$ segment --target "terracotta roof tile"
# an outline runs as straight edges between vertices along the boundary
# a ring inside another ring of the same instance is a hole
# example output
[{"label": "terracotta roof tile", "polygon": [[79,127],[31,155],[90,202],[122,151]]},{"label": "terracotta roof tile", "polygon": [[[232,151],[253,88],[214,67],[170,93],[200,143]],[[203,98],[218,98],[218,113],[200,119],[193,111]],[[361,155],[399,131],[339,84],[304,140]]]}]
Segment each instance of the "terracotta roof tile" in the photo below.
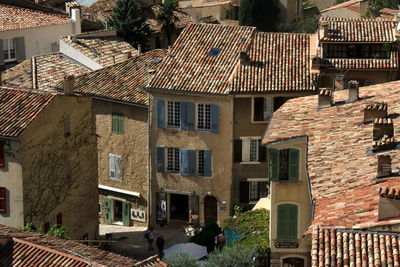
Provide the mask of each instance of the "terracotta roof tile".
[{"label": "terracotta roof tile", "polygon": [[400,11],[400,10],[392,9],[388,8],[384,8],[380,10],[379,11],[379,12],[384,14],[391,15],[393,16],[398,14]]},{"label": "terracotta roof tile", "polygon": [[20,135],[24,130],[53,99],[55,95],[49,93],[32,91],[19,89],[9,89],[0,87],[0,136],[15,137]]},{"label": "terracotta roof tile", "polygon": [[396,41],[396,39],[393,30],[396,24],[396,22],[389,20],[365,19],[336,18],[325,17],[321,17],[320,24],[323,22],[328,22],[328,36],[320,39],[323,41],[330,42],[370,42],[391,43]]},{"label": "terracotta roof tile", "polygon": [[46,13],[39,11],[11,6],[0,4],[0,31],[10,31],[24,29],[42,27],[50,26],[55,25],[73,23],[68,16]]},{"label": "terracotta roof tile", "polygon": [[359,12],[360,10],[360,3],[366,0],[350,0],[339,4],[332,6],[321,11],[321,13],[342,8],[347,8],[354,11]]}]

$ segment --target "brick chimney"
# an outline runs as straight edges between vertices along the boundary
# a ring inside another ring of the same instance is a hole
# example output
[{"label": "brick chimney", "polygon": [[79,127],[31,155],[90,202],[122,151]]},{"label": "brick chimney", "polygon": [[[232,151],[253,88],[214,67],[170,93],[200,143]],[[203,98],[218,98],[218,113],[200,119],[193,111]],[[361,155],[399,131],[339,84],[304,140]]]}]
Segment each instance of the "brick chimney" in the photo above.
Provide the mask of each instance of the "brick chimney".
[{"label": "brick chimney", "polygon": [[66,75],[64,78],[64,94],[70,96],[74,95],[75,85],[75,79],[73,75]]},{"label": "brick chimney", "polygon": [[329,28],[329,22],[327,21],[322,21],[320,25],[321,25],[320,32],[320,39],[328,38],[329,36],[328,32]]},{"label": "brick chimney", "polygon": [[390,155],[379,155],[378,158],[378,165],[377,174],[377,178],[387,177],[391,175],[392,171],[391,164],[391,159]]},{"label": "brick chimney", "polygon": [[373,128],[373,140],[378,140],[385,137],[388,138],[393,137],[394,131],[393,122],[391,118],[376,118],[374,119]]},{"label": "brick chimney", "polygon": [[348,93],[349,93],[347,102],[349,103],[352,102],[357,101],[359,98],[359,82],[355,80],[350,80],[348,84]]},{"label": "brick chimney", "polygon": [[329,89],[320,89],[320,90],[318,94],[318,108],[322,108],[331,107],[333,103],[333,91]]},{"label": "brick chimney", "polygon": [[388,108],[386,103],[382,102],[370,102],[372,103],[367,103],[365,108],[364,109],[364,123],[371,122],[376,118],[386,118],[388,114],[387,110]]}]

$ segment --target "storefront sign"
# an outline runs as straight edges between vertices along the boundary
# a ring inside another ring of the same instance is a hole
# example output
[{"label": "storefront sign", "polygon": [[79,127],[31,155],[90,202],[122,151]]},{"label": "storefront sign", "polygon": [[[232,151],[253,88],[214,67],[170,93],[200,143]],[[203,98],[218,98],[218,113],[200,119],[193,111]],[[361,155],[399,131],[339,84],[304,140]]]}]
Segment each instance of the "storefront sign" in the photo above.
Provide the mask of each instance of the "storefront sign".
[{"label": "storefront sign", "polygon": [[146,220],[145,211],[137,209],[131,209],[131,219],[135,221],[145,222]]},{"label": "storefront sign", "polygon": [[275,247],[278,248],[297,248],[299,247],[299,243],[298,242],[282,241],[278,241],[276,242],[275,243]]}]

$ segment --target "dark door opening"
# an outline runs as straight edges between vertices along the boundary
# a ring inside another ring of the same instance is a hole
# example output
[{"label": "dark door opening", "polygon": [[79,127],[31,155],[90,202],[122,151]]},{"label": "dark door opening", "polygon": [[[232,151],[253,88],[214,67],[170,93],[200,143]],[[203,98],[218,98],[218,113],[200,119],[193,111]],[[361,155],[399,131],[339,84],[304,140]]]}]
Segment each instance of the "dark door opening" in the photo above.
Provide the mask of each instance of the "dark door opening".
[{"label": "dark door opening", "polygon": [[305,266],[304,259],[292,257],[290,258],[285,258],[283,261],[283,266],[286,267],[303,267]]},{"label": "dark door opening", "polygon": [[116,221],[121,222],[122,220],[122,201],[115,200],[113,201],[114,203],[114,212],[113,221]]},{"label": "dark door opening", "polygon": [[170,194],[170,219],[175,220],[182,220],[187,221],[189,217],[189,200],[188,195],[176,194]]},{"label": "dark door opening", "polygon": [[212,224],[217,222],[217,201],[215,197],[211,196],[206,196],[204,199],[204,208],[205,224]]}]

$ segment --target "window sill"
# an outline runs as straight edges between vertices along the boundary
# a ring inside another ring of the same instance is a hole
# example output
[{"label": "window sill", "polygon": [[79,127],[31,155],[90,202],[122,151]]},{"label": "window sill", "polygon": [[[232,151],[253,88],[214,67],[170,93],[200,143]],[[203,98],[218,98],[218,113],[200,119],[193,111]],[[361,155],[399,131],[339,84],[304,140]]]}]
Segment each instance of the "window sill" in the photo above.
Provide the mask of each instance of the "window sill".
[{"label": "window sill", "polygon": [[120,179],[113,178],[109,177],[110,180],[118,182],[122,182],[122,178]]},{"label": "window sill", "polygon": [[254,124],[267,124],[271,121],[253,121],[252,119],[251,123]]},{"label": "window sill", "polygon": [[248,162],[240,162],[240,164],[247,165],[257,164],[261,164],[262,163],[257,161],[256,163],[256,161],[252,162],[254,161],[250,161]]},{"label": "window sill", "polygon": [[303,181],[300,180],[298,181],[287,181],[285,180],[281,181],[283,180],[280,180],[276,181],[272,181],[275,182],[282,184],[299,184]]}]

